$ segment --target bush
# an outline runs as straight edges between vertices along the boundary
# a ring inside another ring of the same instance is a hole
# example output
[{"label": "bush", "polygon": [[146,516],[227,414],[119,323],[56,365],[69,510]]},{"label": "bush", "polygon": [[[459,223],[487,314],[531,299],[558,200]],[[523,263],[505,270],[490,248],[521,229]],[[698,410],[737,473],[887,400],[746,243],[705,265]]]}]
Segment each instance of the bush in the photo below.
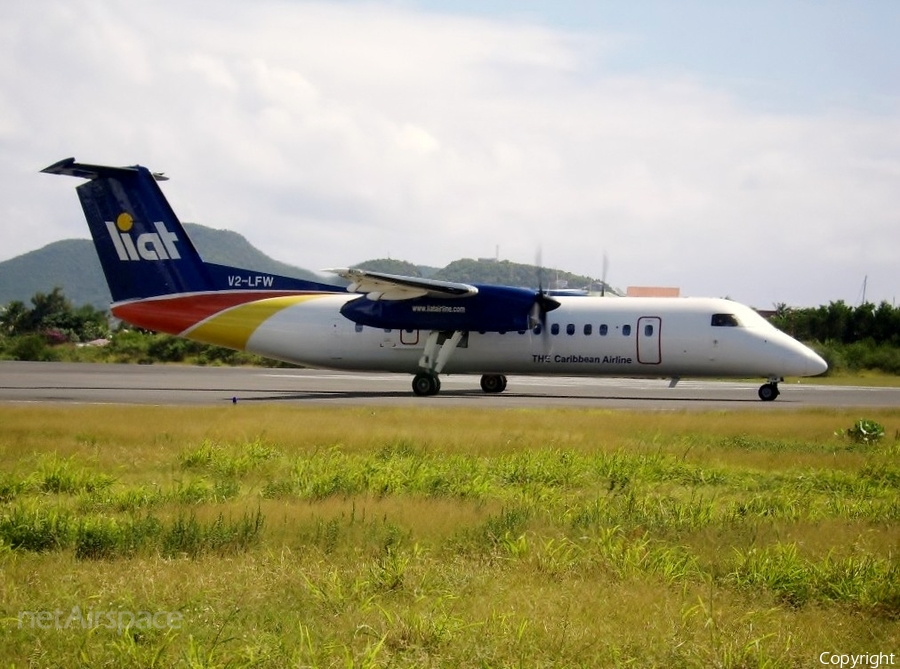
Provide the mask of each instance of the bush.
[{"label": "bush", "polygon": [[190,341],[166,335],[155,335],[148,336],[149,342],[147,349],[147,353],[153,360],[164,362],[182,362],[191,351],[188,350],[196,346]]},{"label": "bush", "polygon": [[900,348],[887,344],[878,344],[870,339],[849,344],[832,341],[814,345],[815,350],[825,359],[829,366],[829,374],[842,369],[847,369],[854,372],[862,370],[876,370],[891,374],[900,374]]},{"label": "bush", "polygon": [[836,433],[838,436],[846,436],[854,443],[867,445],[875,443],[883,438],[885,432],[883,426],[875,421],[863,419],[859,419],[852,427],[847,430],[842,430]]},{"label": "bush", "polygon": [[114,361],[128,362],[149,363],[153,361],[148,352],[149,344],[149,337],[140,332],[131,330],[121,330],[113,335],[107,349]]},{"label": "bush", "polygon": [[26,361],[41,361],[43,362],[54,361],[58,359],[56,352],[48,346],[44,337],[38,333],[14,338],[9,348],[9,355],[13,360]]}]

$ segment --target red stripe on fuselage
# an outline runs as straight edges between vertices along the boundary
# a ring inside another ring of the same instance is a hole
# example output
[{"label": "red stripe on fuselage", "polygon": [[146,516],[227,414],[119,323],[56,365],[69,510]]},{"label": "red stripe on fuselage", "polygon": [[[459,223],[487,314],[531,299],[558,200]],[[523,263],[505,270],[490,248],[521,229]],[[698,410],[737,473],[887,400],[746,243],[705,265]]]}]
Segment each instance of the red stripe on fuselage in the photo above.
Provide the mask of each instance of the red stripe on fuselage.
[{"label": "red stripe on fuselage", "polygon": [[111,310],[113,315],[122,320],[142,328],[177,335],[219,312],[240,305],[264,299],[309,293],[301,291],[250,291],[246,292],[213,293],[148,299],[114,306]]}]

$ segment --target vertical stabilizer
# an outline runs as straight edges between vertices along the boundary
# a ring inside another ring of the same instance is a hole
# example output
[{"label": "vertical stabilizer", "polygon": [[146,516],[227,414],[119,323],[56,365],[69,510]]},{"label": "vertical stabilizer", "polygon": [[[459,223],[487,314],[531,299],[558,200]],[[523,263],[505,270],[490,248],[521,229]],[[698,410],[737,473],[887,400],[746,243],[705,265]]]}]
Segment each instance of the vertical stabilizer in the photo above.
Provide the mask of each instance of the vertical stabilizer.
[{"label": "vertical stabilizer", "polygon": [[214,286],[210,274],[156,182],[165,179],[162,175],[152,174],[143,166],[115,167],[80,164],[70,157],[41,171],[45,173],[75,176],[87,179],[77,190],[114,302],[182,293],[212,290]]}]

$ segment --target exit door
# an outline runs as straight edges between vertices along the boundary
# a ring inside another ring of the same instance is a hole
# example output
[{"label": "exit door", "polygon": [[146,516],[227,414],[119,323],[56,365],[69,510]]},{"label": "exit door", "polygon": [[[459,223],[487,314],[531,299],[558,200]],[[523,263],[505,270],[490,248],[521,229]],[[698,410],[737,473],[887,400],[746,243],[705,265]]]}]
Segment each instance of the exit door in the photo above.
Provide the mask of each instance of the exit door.
[{"label": "exit door", "polygon": [[639,363],[646,364],[661,364],[661,342],[660,338],[661,330],[661,317],[640,317],[637,323],[637,359]]}]

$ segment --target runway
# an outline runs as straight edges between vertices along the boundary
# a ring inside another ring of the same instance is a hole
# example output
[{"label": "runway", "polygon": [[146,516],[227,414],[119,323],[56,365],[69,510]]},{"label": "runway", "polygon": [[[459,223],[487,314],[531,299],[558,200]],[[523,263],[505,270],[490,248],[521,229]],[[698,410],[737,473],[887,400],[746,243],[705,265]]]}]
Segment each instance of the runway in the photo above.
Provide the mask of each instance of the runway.
[{"label": "runway", "polygon": [[198,367],[174,365],[136,365],[20,362],[1,361],[0,366],[0,403],[207,405],[248,402],[293,405],[320,405],[469,406],[506,408],[583,407],[653,410],[773,410],[807,408],[900,407],[900,388],[807,385],[800,383],[782,383],[780,397],[773,402],[761,402],[756,395],[761,381],[726,381],[684,380],[671,389],[666,379],[638,379],[510,376],[507,391],[498,395],[487,395],[480,390],[478,376],[442,376],[442,392],[436,396],[423,398],[412,395],[409,374],[371,374],[292,369]]}]

